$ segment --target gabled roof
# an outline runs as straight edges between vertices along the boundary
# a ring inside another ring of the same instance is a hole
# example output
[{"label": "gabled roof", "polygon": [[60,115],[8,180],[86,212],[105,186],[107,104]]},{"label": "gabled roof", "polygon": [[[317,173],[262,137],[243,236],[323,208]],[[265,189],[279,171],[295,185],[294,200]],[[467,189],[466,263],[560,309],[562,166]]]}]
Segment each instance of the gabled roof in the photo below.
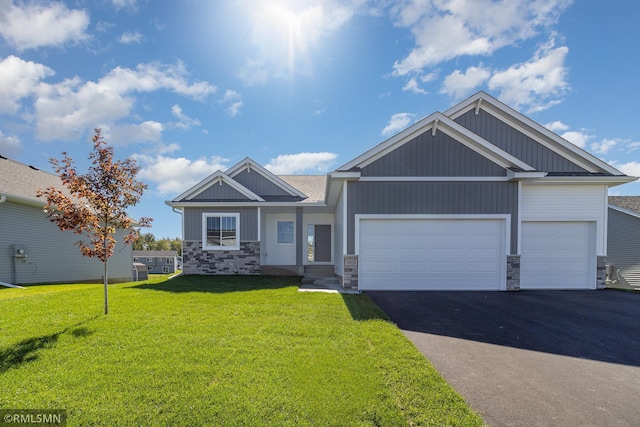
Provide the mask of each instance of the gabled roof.
[{"label": "gabled roof", "polygon": [[496,117],[524,134],[532,138],[549,149],[562,156],[591,173],[605,172],[614,175],[624,176],[624,174],[610,165],[566,140],[553,132],[491,96],[482,90],[445,111],[444,114],[453,120],[474,108],[476,114],[481,109]]},{"label": "gabled roof", "polygon": [[0,194],[16,201],[43,206],[46,204],[46,200],[36,196],[37,189],[45,189],[52,186],[68,194],[67,190],[58,176],[48,172],[43,171],[33,166],[29,166],[0,155]]},{"label": "gabled roof", "polygon": [[472,132],[441,113],[436,112],[409,127],[359,156],[353,160],[337,169],[337,171],[346,171],[364,167],[379,159],[388,153],[409,142],[418,135],[430,130],[434,134],[439,131],[444,132],[472,150],[506,169],[513,168],[526,171],[535,171],[534,167],[526,163]]},{"label": "gabled roof", "polygon": [[252,170],[262,175],[266,179],[281,188],[292,196],[295,196],[303,198],[307,198],[307,195],[303,193],[279,177],[269,171],[248,157],[247,157],[229,169],[225,172],[229,177],[233,178],[244,170]]},{"label": "gabled roof", "polygon": [[619,211],[630,215],[635,216],[640,218],[640,196],[609,196],[608,199],[609,207]]},{"label": "gabled roof", "polygon": [[218,170],[180,195],[173,199],[174,202],[187,201],[196,196],[209,187],[215,184],[226,184],[249,199],[255,201],[264,201],[264,199],[259,196],[231,178],[224,173]]}]

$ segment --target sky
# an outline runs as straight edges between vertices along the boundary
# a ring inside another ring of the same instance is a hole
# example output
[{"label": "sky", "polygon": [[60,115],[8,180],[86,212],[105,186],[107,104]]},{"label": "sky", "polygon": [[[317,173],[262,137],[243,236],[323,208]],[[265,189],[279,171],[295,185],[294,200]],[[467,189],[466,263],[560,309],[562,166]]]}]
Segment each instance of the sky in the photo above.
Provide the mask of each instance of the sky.
[{"label": "sky", "polygon": [[[99,128],[119,159],[134,157],[141,168],[137,178],[149,185],[140,203],[128,211],[132,217],[154,217],[152,232],[156,237],[181,237],[181,217],[164,203],[217,170],[224,170],[248,156],[276,174],[326,174],[434,111],[443,111],[481,89],[627,174],[640,177],[640,24],[640,3],[636,0],[536,0],[216,0],[132,0],[20,1],[0,0],[0,155],[53,172],[49,160],[68,152],[82,173],[88,168],[94,128]],[[640,182],[611,188],[611,195],[640,195]]]}]

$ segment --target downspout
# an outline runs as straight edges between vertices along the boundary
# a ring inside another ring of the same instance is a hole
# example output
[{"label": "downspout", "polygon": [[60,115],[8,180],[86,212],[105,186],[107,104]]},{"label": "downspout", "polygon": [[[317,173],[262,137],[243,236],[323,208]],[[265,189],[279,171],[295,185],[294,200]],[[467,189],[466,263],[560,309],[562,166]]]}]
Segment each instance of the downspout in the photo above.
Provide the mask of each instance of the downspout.
[{"label": "downspout", "polygon": [[[0,286],[15,288],[25,289],[24,287],[0,281]],[[13,261],[13,272],[14,284],[16,281],[16,270],[15,261],[16,263],[15,257],[12,257]],[[6,194],[0,194],[0,204],[5,203],[7,198]]]}]

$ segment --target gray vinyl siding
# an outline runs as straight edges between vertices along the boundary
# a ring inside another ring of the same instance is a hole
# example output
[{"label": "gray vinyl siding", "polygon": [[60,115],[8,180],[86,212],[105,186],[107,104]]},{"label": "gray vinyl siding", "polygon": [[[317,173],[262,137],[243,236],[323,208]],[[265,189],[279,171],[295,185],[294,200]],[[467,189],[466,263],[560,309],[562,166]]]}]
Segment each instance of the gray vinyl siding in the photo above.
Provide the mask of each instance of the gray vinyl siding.
[{"label": "gray vinyl siding", "polygon": [[[83,257],[74,243],[84,238],[69,231],[62,231],[47,219],[40,207],[7,202],[0,204],[0,281],[12,283],[14,279],[13,268],[13,245],[23,246],[28,257],[25,263],[15,261],[17,284],[46,283],[101,282],[103,278],[103,265],[98,259]],[[132,248],[123,244],[123,232],[119,232],[115,237],[119,243],[116,250],[123,249],[112,256],[108,263],[108,276],[111,281],[130,281],[132,276]]]},{"label": "gray vinyl siding", "polygon": [[349,182],[347,191],[348,197],[347,213],[348,217],[348,253],[355,253],[355,214],[362,214],[511,214],[511,253],[516,253],[517,240],[518,184],[514,182],[439,182]]},{"label": "gray vinyl siding", "polygon": [[234,180],[253,192],[261,196],[290,196],[290,194],[283,189],[267,179],[262,175],[254,171],[251,172],[244,170],[233,177]]},{"label": "gray vinyl siding", "polygon": [[233,188],[224,182],[221,186],[219,182],[213,184],[192,198],[191,200],[197,201],[214,200],[239,201],[246,201],[250,199]]},{"label": "gray vinyl siding", "polygon": [[481,109],[477,115],[473,109],[454,120],[456,122],[530,165],[540,171],[551,172],[587,172],[587,171],[537,142],[533,139],[522,133]]},{"label": "gray vinyl siding", "polygon": [[184,241],[202,241],[202,214],[215,212],[226,213],[240,213],[240,241],[255,241],[259,240],[258,235],[258,212],[257,208],[219,208],[215,207],[203,208],[188,208],[184,208]]},{"label": "gray vinyl siding", "polygon": [[608,232],[607,255],[607,264],[611,264],[614,268],[614,279],[616,278],[615,271],[620,269],[620,278],[624,284],[637,287],[640,286],[640,218],[620,212],[614,209],[608,209]]},{"label": "gray vinyl siding", "polygon": [[506,176],[506,170],[498,165],[460,143],[442,131],[436,132],[435,136],[429,131],[418,136],[362,169],[362,176]]}]

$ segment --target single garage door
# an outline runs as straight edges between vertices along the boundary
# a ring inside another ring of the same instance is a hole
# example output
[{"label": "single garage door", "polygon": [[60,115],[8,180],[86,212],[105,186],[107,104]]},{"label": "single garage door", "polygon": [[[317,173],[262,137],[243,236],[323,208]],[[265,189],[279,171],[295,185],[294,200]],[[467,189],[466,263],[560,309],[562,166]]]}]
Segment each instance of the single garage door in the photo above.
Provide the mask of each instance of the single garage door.
[{"label": "single garage door", "polygon": [[506,253],[504,248],[505,242],[505,220],[499,219],[368,219],[362,218],[359,223],[359,288],[363,290],[497,290],[504,289]]},{"label": "single garage door", "polygon": [[595,289],[596,256],[595,247],[595,222],[522,222],[521,268],[520,289]]}]

